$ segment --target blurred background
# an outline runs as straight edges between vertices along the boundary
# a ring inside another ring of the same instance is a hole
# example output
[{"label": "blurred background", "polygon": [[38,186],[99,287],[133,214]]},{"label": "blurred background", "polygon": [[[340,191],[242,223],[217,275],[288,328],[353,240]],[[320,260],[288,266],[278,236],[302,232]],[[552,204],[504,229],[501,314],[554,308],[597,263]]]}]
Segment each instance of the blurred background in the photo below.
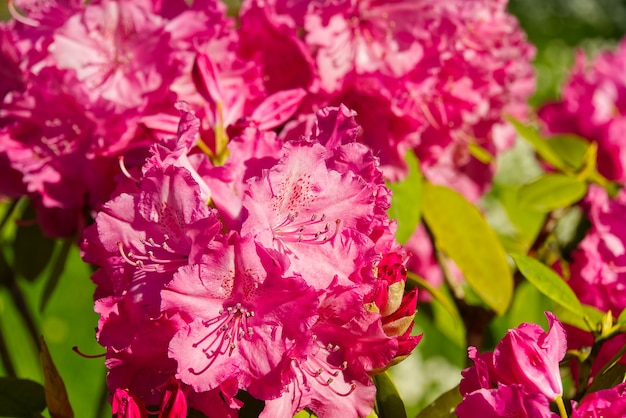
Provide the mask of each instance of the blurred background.
[{"label": "blurred background", "polygon": [[[102,358],[90,359],[78,355],[71,349],[75,345],[84,353],[93,355],[103,353],[103,349],[95,342],[94,331],[97,324],[97,315],[93,312],[92,297],[94,287],[89,279],[91,269],[81,261],[77,249],[72,247],[60,282],[44,310],[40,309],[42,296],[45,291],[45,281],[18,277],[13,281],[5,280],[0,264],[0,356],[12,358],[16,376],[42,382],[37,350],[29,333],[40,333],[44,335],[53,358],[67,387],[76,417],[97,418],[110,416],[105,385],[105,369]],[[537,90],[530,103],[536,106],[558,97],[561,84],[567,76],[576,50],[580,49],[591,55],[603,48],[612,48],[626,32],[626,0],[510,0],[509,9],[519,20],[529,39],[537,48],[537,56],[534,64],[537,72]],[[425,335],[414,355],[392,370],[392,374],[407,406],[409,416],[413,416],[439,395],[457,384],[466,361],[465,341],[458,328],[437,305],[421,305],[416,320],[416,331]],[[546,302],[540,294],[530,288],[520,286],[511,310],[506,316],[495,321],[490,330],[492,341],[497,341],[507,329],[524,322],[532,321],[547,326],[543,316],[523,308],[529,303],[542,307]],[[18,226],[9,218],[0,238],[0,245],[7,256],[12,257],[13,247],[9,245],[18,232],[23,235],[35,233],[26,226]],[[42,239],[42,248],[24,248],[34,265],[41,251],[58,253],[64,250],[62,243],[47,242]],[[0,0],[0,20],[10,19],[5,0]],[[0,362],[0,377],[10,374],[6,364]],[[8,212],[8,205],[0,203],[0,220]],[[47,276],[51,274],[49,265],[39,276]],[[21,312],[27,312],[30,323],[26,323]]]}]

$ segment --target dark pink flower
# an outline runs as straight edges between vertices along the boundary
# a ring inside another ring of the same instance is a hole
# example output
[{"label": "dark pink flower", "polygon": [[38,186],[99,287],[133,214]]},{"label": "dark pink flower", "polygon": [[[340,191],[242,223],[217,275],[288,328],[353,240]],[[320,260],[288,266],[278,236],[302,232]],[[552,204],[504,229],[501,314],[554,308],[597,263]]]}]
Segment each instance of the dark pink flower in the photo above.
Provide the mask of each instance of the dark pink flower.
[{"label": "dark pink flower", "polygon": [[626,121],[623,114],[626,109],[626,83],[621,75],[626,67],[626,41],[622,41],[616,50],[599,53],[592,61],[588,61],[582,51],[578,53],[575,64],[567,81],[562,90],[562,100],[546,105],[538,112],[548,133],[554,134],[569,133],[576,134],[596,143],[598,147],[598,171],[608,179],[622,182],[626,182],[626,153],[622,144],[622,139]]},{"label": "dark pink flower", "polygon": [[136,400],[125,390],[120,389],[116,389],[115,393],[112,400],[112,413],[115,418],[147,418],[147,411],[142,403],[138,404]]},{"label": "dark pink flower", "polygon": [[564,393],[560,374],[559,363],[565,355],[567,344],[565,332],[562,325],[552,313],[546,312],[550,329],[547,333],[538,325],[525,323],[514,329],[509,331],[496,347],[493,354],[493,365],[498,382],[509,385],[521,384],[526,392],[543,394],[551,401]]},{"label": "dark pink flower", "polygon": [[614,198],[610,198],[602,187],[591,185],[584,203],[591,223],[591,228],[572,255],[573,261],[570,267],[570,279],[568,283],[583,303],[593,306],[605,312],[610,310],[616,315],[626,307],[626,298],[623,291],[626,287],[626,229],[622,221],[626,213],[626,192],[621,192]]},{"label": "dark pink flower", "polygon": [[187,418],[187,400],[185,395],[178,380],[171,378],[167,384],[164,392],[159,413],[158,418]]},{"label": "dark pink flower", "polygon": [[586,395],[578,405],[572,401],[572,418],[620,418],[626,416],[626,383],[622,383],[612,388],[602,390]]},{"label": "dark pink flower", "polygon": [[456,414],[459,418],[498,418],[505,417],[528,418],[558,418],[557,414],[551,412],[549,405],[549,401],[544,397],[536,393],[527,393],[521,385],[505,385],[495,389],[481,389],[473,392],[465,397],[455,410]]},{"label": "dark pink flower", "polygon": [[[514,408],[521,408],[527,397],[542,404],[550,402],[562,395],[563,389],[559,366],[567,348],[566,336],[562,325],[551,312],[544,313],[548,319],[549,329],[547,333],[536,324],[524,323],[514,329],[509,330],[492,353],[479,354],[473,346],[468,349],[469,356],[475,365],[462,371],[463,380],[459,386],[464,399],[471,398],[470,404],[475,405],[479,403],[494,404],[498,397],[505,397],[517,404]],[[497,390],[510,387],[501,393]]]}]

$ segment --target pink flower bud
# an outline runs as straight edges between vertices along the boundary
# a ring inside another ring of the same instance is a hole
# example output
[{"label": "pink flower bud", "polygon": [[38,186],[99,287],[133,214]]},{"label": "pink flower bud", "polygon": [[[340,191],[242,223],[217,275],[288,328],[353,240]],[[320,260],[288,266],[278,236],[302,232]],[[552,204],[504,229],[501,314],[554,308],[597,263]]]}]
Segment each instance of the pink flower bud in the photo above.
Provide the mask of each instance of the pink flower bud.
[{"label": "pink flower bud", "polygon": [[549,325],[549,332],[545,332],[538,325],[525,323],[507,333],[494,350],[493,360],[498,382],[506,384],[521,384],[528,393],[536,392],[541,393],[551,400],[562,394],[563,388],[559,368],[559,363],[564,357],[567,346],[566,336],[563,326],[551,312],[545,312]]},{"label": "pink flower bud", "polygon": [[158,418],[185,418],[187,415],[187,401],[185,395],[180,386],[180,382],[172,377],[168,383],[164,392],[161,404],[161,410],[159,413]]},{"label": "pink flower bud", "polygon": [[112,402],[112,413],[114,418],[147,418],[147,411],[143,403],[143,402],[135,400],[129,392],[118,388],[115,392]]}]

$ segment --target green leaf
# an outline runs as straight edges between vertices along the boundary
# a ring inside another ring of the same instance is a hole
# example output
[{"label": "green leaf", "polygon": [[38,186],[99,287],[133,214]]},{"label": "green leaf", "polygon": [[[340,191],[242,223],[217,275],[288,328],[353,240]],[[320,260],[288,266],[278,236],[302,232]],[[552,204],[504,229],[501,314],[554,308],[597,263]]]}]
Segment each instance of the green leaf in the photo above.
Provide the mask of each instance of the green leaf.
[{"label": "green leaf", "polygon": [[565,308],[560,305],[555,306],[553,312],[558,318],[562,322],[580,329],[588,331],[597,331],[597,326],[601,321],[604,314],[603,312],[592,306],[582,304],[582,311],[583,313],[582,317],[579,313],[575,313],[570,310]]},{"label": "green leaf", "polygon": [[22,276],[28,280],[32,281],[38,277],[48,264],[54,251],[55,241],[43,235],[43,234],[38,224],[34,222],[35,214],[33,207],[29,206],[24,212],[22,216],[28,220],[18,224],[15,239],[13,243],[15,258],[15,270]]},{"label": "green leaf", "polygon": [[383,372],[373,377],[377,389],[376,394],[376,406],[375,411],[380,418],[407,418],[406,410],[403,402],[392,380],[387,372]]},{"label": "green leaf", "polygon": [[464,275],[465,279],[480,298],[498,314],[503,314],[508,307],[512,298],[513,288],[513,280],[505,252],[498,238],[475,206],[470,203],[460,194],[446,187],[438,186],[425,182],[423,190],[423,212],[424,218],[434,237],[436,247],[443,252],[455,262]]},{"label": "green leaf", "polygon": [[584,181],[577,178],[562,174],[554,173],[548,173],[521,187],[518,191],[518,203],[523,208],[534,210],[540,212],[549,212],[556,209],[567,207],[577,202],[586,195],[587,185]]},{"label": "green leaf", "polygon": [[437,399],[419,413],[416,418],[452,418],[456,417],[455,412],[456,407],[461,401],[463,399],[459,391],[459,386],[456,386],[443,394]]},{"label": "green leaf", "polygon": [[69,401],[65,385],[54,363],[48,350],[47,346],[43,337],[41,337],[41,346],[40,357],[44,378],[45,399],[51,418],[73,418],[74,414]]},{"label": "green leaf", "polygon": [[[546,143],[549,148],[557,155],[570,167],[574,170],[579,170],[585,165],[587,154],[590,143],[582,137],[575,135],[568,134],[566,135],[557,135],[547,138]],[[595,159],[592,163],[595,164]]]},{"label": "green leaf", "polygon": [[21,418],[30,418],[38,416],[45,409],[46,405],[43,385],[30,380],[5,377],[0,377],[0,416],[4,417]]},{"label": "green leaf", "polygon": [[524,255],[514,254],[511,255],[522,275],[542,293],[555,302],[571,312],[581,320],[584,316],[584,312],[581,304],[573,291],[561,277],[554,271],[537,260]]},{"label": "green leaf", "polygon": [[293,418],[316,418],[317,416],[308,410],[306,409],[304,409],[296,414]]},{"label": "green leaf", "polygon": [[462,321],[460,315],[456,306],[449,296],[440,290],[433,286],[427,281],[423,278],[409,271],[408,274],[408,282],[413,284],[419,288],[425,290],[438,302],[443,306],[445,310],[449,312],[454,319],[460,322]]},{"label": "green leaf", "polygon": [[509,117],[507,119],[515,128],[519,135],[527,141],[535,150],[540,157],[553,167],[565,172],[569,168],[567,164],[560,156],[539,133],[534,127],[528,126],[513,118]]},{"label": "green leaf", "polygon": [[619,384],[623,382],[626,376],[626,366],[620,363],[616,363],[600,375],[597,375],[594,377],[592,385],[588,389],[587,393],[595,392],[600,390],[612,388]]},{"label": "green leaf", "polygon": [[413,152],[408,152],[405,157],[408,166],[409,172],[408,176],[401,182],[387,184],[393,193],[391,205],[389,212],[389,216],[398,221],[398,228],[396,233],[396,237],[399,243],[404,244],[411,236],[415,230],[420,220],[420,212],[422,189],[422,177],[419,166],[419,163]]},{"label": "green leaf", "polygon": [[488,151],[486,149],[475,143],[471,143],[468,147],[470,154],[480,161],[485,164],[489,164],[494,161],[494,156]]},{"label": "green leaf", "polygon": [[74,242],[74,238],[68,238],[64,240],[58,255],[56,257],[45,284],[39,307],[40,312],[43,312],[49,301],[51,296],[58,284],[65,267],[69,252],[72,247]]},{"label": "green leaf", "polygon": [[626,325],[626,309],[624,309],[619,315],[616,322],[619,324],[623,324]]}]

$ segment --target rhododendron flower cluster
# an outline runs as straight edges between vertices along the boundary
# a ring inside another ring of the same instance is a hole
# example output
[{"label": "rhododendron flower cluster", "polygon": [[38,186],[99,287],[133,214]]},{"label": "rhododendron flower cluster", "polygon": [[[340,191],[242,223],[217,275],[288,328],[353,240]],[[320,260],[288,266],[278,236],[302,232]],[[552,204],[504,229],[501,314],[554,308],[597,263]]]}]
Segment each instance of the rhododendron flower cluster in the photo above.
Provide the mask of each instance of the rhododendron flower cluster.
[{"label": "rhododendron flower cluster", "polygon": [[200,151],[200,121],[181,103],[182,116],[178,136],[154,144],[138,178],[129,178],[117,196],[104,205],[93,226],[86,230],[83,248],[84,259],[100,267],[93,277],[96,284],[96,310],[100,315],[97,338],[107,349],[108,384],[118,408],[170,408],[183,403],[209,416],[235,416],[243,402],[236,396],[241,390],[266,404],[261,416],[290,416],[307,407],[320,416],[367,416],[373,407],[375,391],[370,375],[379,372],[408,355],[421,339],[411,335],[417,290],[404,294],[407,254],[393,239],[395,225],[385,215],[391,201],[377,160],[366,146],[355,142],[354,114],[344,107],[320,109],[313,131],[297,140],[280,143],[273,132],[261,130],[257,121],[244,122],[228,144],[231,153],[224,166],[214,166],[209,155]]},{"label": "rhododendron flower cluster", "polygon": [[357,140],[370,146],[379,158],[386,177],[395,181],[405,176],[404,152],[414,149],[431,181],[452,185],[473,200],[489,186],[493,165],[474,158],[469,147],[478,145],[492,155],[512,144],[512,129],[502,121],[503,112],[522,117],[535,80],[529,63],[534,53],[514,19],[505,12],[506,1],[497,0],[432,2],[407,0],[388,2],[365,1],[303,2],[244,0],[237,25],[226,13],[226,6],[217,0],[124,2],[115,0],[26,2],[11,1],[14,20],[0,25],[0,171],[5,179],[0,194],[15,197],[27,194],[35,204],[40,224],[49,236],[70,236],[83,227],[117,187],[116,174],[140,169],[151,144],[176,133],[177,117],[173,103],[186,100],[200,119],[203,144],[217,160],[225,161],[228,130],[241,118],[253,115],[263,130],[282,126],[281,139],[297,138],[311,128],[317,109],[344,104],[357,111],[357,119],[362,128]]},{"label": "rhododendron flower cluster", "polygon": [[578,135],[596,143],[598,147],[597,171],[610,180],[626,184],[626,152],[623,145],[623,134],[626,121],[624,114],[626,110],[624,98],[626,94],[626,82],[622,76],[626,67],[626,41],[622,41],[615,51],[606,51],[599,54],[592,62],[588,62],[583,52],[578,53],[575,65],[562,91],[562,99],[544,106],[539,110],[539,115],[547,132],[551,134],[569,133]]},{"label": "rhododendron flower cluster", "polygon": [[493,352],[479,354],[474,346],[469,348],[469,355],[476,365],[464,370],[460,390],[464,398],[456,410],[458,417],[499,416],[542,417],[558,417],[550,411],[549,403],[562,396],[563,390],[559,367],[559,363],[565,355],[567,344],[565,331],[562,325],[551,312],[546,312],[550,328],[547,333],[537,325],[525,323],[515,329],[509,330],[505,336],[498,344]]},{"label": "rhododendron flower cluster", "polygon": [[[624,94],[626,86],[622,75],[626,65],[626,42],[622,40],[615,50],[600,52],[590,63],[582,51],[578,53],[574,67],[562,90],[562,99],[543,106],[538,112],[546,133],[552,134],[575,134],[597,145],[597,171],[607,179],[622,185],[626,182],[625,157],[623,144],[624,120]],[[626,286],[626,232],[623,227],[624,211],[626,207],[626,196],[623,189],[616,192],[616,196],[610,196],[604,188],[596,185],[590,185],[586,196],[581,205],[591,226],[572,254],[568,274],[568,283],[582,303],[589,305],[605,313],[617,316],[626,308],[624,293]],[[590,382],[605,364],[613,358],[626,343],[626,338],[622,333],[605,341],[599,349],[590,371]],[[570,327],[568,345],[570,349],[578,350],[594,345],[592,333]]]}]

